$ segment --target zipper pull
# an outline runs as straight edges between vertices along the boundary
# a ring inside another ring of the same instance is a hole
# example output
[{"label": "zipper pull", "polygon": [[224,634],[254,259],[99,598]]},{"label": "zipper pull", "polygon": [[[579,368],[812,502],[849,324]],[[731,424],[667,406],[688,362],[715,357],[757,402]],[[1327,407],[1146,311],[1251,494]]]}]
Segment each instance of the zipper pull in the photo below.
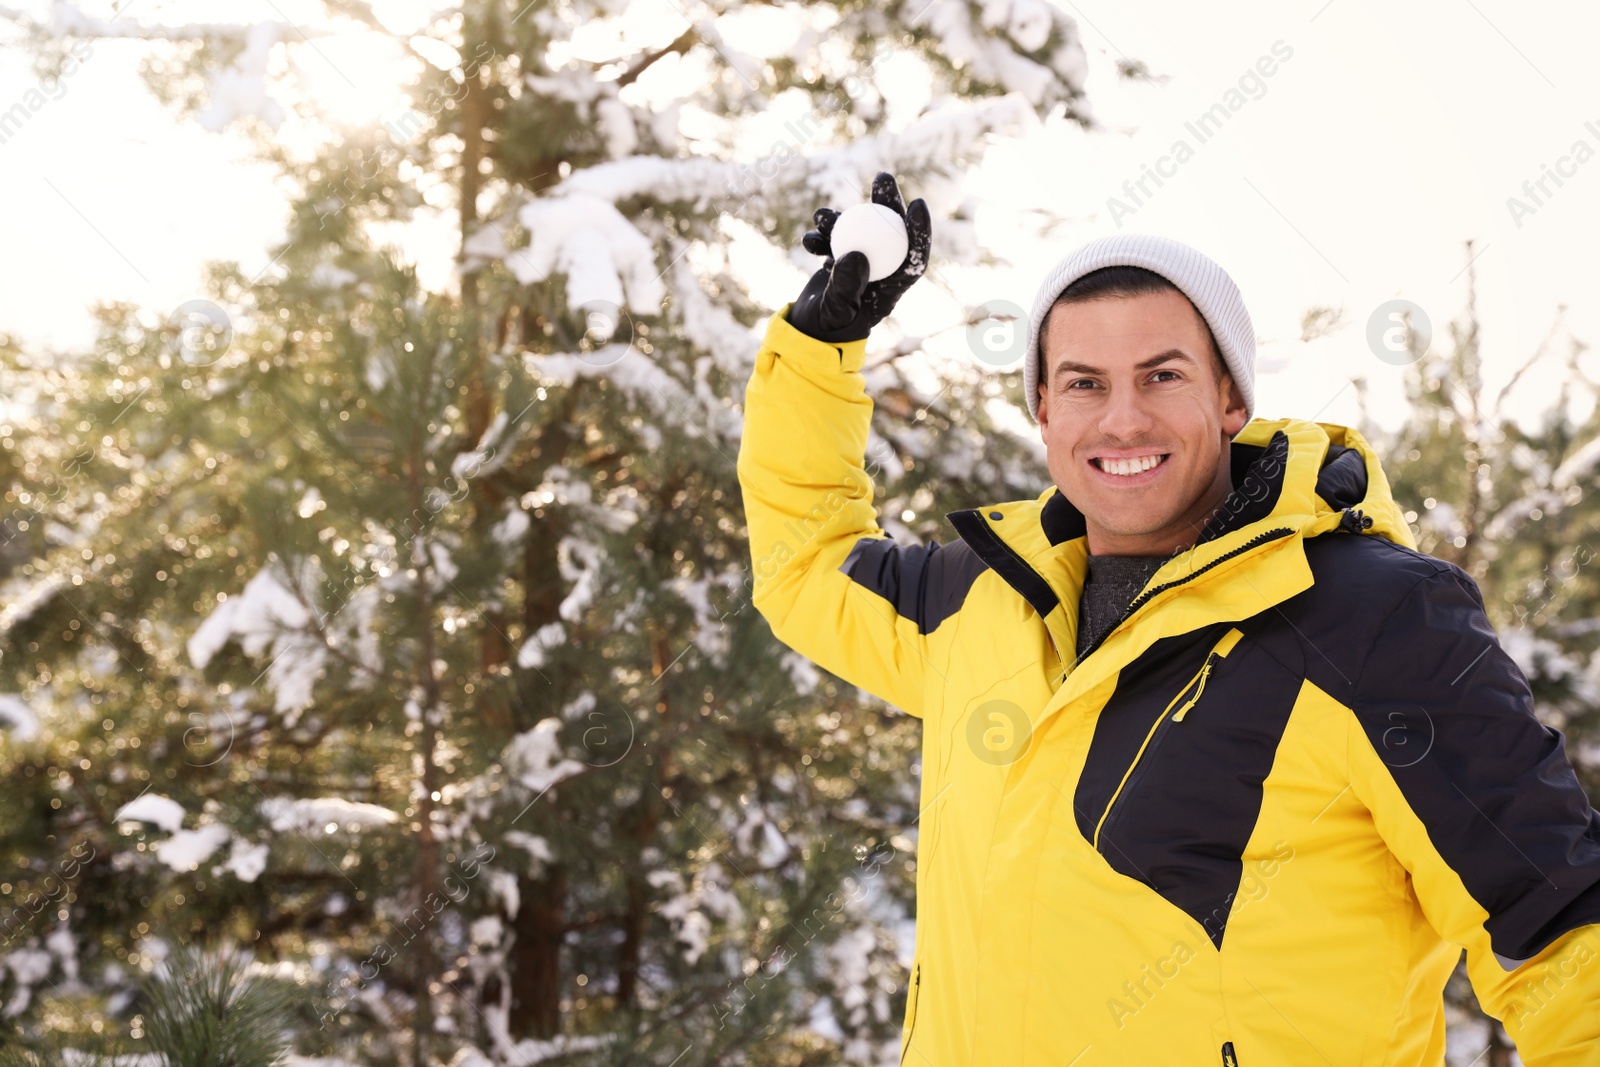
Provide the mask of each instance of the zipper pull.
[{"label": "zipper pull", "polygon": [[1342,531],[1347,533],[1360,534],[1374,525],[1374,520],[1369,516],[1365,515],[1360,508],[1350,508],[1345,510],[1341,516],[1338,527]]},{"label": "zipper pull", "polygon": [[1214,652],[1204,666],[1199,677],[1198,686],[1193,696],[1178,709],[1173,716],[1173,722],[1182,721],[1186,714],[1198,701],[1202,696],[1207,680],[1215,662],[1220,657]]},{"label": "zipper pull", "polygon": [[1224,1042],[1221,1048],[1223,1067],[1238,1067],[1238,1062],[1236,1058],[1233,1046],[1231,1042]]}]

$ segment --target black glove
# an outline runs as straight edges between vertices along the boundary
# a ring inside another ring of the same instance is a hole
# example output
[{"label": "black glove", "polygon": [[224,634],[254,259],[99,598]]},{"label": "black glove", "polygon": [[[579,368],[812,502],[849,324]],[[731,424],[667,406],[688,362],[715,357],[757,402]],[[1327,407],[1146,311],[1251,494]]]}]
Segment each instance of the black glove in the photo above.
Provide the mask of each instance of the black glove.
[{"label": "black glove", "polygon": [[873,181],[871,201],[900,213],[907,227],[908,255],[895,272],[875,282],[868,282],[869,264],[865,253],[850,252],[835,262],[830,243],[831,228],[841,212],[825,207],[814,212],[815,229],[805,233],[802,243],[807,252],[828,257],[821,268],[816,271],[788,312],[787,320],[800,331],[820,341],[835,344],[867,338],[871,329],[891,312],[899,298],[925,271],[928,264],[932,225],[926,204],[920,197],[905,207],[892,173],[880,172]]}]

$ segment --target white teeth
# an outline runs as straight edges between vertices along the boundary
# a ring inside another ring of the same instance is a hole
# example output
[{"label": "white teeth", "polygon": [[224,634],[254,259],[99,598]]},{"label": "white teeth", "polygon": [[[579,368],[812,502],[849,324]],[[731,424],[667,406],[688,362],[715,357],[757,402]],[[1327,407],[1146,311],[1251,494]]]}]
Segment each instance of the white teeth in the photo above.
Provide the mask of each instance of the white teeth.
[{"label": "white teeth", "polygon": [[1159,453],[1145,456],[1129,458],[1115,458],[1105,457],[1096,461],[1100,468],[1107,473],[1123,476],[1129,476],[1144,472],[1159,464],[1163,457]]}]

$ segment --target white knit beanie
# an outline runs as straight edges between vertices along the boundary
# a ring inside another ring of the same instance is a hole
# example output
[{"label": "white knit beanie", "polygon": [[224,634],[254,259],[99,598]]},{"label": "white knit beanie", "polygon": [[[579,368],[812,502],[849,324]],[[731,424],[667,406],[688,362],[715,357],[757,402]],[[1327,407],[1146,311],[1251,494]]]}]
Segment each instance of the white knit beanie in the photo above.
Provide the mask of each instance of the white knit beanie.
[{"label": "white knit beanie", "polygon": [[1048,273],[1037,294],[1030,319],[1028,346],[1024,366],[1024,390],[1027,409],[1037,424],[1038,388],[1043,357],[1041,332],[1043,321],[1059,295],[1077,279],[1097,269],[1112,266],[1133,266],[1147,269],[1166,277],[1186,295],[1207,322],[1246,407],[1247,419],[1253,417],[1255,337],[1251,321],[1236,284],[1221,266],[1192,247],[1172,239],[1152,234],[1121,233],[1095,239],[1064,258]]}]

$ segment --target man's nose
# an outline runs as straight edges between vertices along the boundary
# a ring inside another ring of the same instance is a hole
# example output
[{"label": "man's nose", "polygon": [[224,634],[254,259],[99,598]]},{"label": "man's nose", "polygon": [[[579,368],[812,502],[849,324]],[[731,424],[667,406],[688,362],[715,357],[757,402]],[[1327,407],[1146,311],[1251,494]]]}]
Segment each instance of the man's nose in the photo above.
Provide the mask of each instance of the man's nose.
[{"label": "man's nose", "polygon": [[1137,391],[1131,387],[1111,388],[1097,423],[1097,430],[1108,438],[1124,441],[1133,441],[1150,429],[1154,424]]}]

